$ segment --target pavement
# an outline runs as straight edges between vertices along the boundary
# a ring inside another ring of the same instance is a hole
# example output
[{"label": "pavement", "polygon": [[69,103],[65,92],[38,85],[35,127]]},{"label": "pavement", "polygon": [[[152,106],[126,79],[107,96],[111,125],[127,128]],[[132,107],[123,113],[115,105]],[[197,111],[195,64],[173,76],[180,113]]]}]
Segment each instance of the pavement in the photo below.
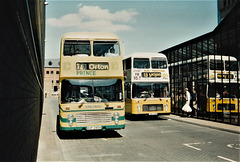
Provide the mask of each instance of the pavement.
[{"label": "pavement", "polygon": [[184,122],[188,123],[202,126],[207,127],[224,131],[240,134],[240,127],[235,125],[232,125],[224,123],[217,122],[213,121],[208,121],[210,120],[196,118],[188,117],[184,117],[176,115],[171,114],[169,115],[164,115],[160,117],[162,118]]}]

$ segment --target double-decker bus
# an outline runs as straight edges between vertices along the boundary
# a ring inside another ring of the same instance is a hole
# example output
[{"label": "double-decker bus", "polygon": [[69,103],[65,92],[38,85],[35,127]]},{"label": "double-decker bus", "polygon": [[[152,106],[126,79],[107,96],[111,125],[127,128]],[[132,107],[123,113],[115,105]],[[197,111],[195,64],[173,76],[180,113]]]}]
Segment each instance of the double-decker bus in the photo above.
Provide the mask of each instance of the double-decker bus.
[{"label": "double-decker bus", "polygon": [[83,131],[92,130],[108,130],[125,129],[125,113],[124,90],[123,86],[124,84],[124,79],[122,65],[122,57],[119,38],[115,34],[107,33],[91,33],[80,32],[76,33],[68,33],[64,34],[61,40],[60,75],[59,109],[58,126],[58,131],[63,132],[77,130]]},{"label": "double-decker bus", "polygon": [[134,53],[129,57],[124,59],[123,63],[125,82],[125,93],[126,115],[150,115],[169,114],[171,113],[169,87],[169,74],[167,58],[164,54],[156,53]]},{"label": "double-decker bus", "polygon": [[[183,87],[178,84],[172,84],[171,88],[173,93],[179,93],[177,92],[185,87],[189,88],[191,93],[195,89],[197,95],[197,99],[196,106],[192,105],[198,109],[198,110],[204,113],[221,113],[226,114],[233,113],[238,113],[239,109],[240,85],[239,86],[240,78],[239,66],[237,60],[237,59],[231,56],[215,55],[210,55],[202,57],[195,58],[188,60],[174,63],[170,64],[170,72],[173,78],[177,79],[179,74],[182,74]],[[179,100],[179,98],[175,98],[175,101]],[[181,108],[181,106],[175,105],[177,107]],[[176,104],[180,102],[175,102]]]}]

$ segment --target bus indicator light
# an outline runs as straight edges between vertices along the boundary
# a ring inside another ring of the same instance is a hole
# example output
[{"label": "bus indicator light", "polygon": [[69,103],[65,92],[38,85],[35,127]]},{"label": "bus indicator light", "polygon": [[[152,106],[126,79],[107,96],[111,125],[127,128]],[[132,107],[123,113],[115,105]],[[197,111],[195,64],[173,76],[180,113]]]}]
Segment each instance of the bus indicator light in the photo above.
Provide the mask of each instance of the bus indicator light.
[{"label": "bus indicator light", "polygon": [[121,108],[121,105],[117,105],[117,108]]},{"label": "bus indicator light", "polygon": [[70,111],[70,107],[68,106],[66,106],[66,111]]}]

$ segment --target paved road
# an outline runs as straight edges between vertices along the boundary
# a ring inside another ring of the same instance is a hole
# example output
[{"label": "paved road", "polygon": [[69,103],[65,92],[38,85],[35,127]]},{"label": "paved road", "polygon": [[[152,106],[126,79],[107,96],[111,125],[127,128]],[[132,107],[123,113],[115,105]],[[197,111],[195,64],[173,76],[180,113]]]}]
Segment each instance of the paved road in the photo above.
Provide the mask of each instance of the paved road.
[{"label": "paved road", "polygon": [[38,155],[38,161],[240,161],[240,141],[239,134],[210,128],[170,119],[165,117],[159,119],[139,118],[132,120],[126,120],[126,129],[117,131],[107,132],[102,132],[96,131],[88,133],[73,133],[61,140],[56,134],[56,116],[58,112],[58,107],[57,98],[49,98],[45,100],[43,113],[43,117],[40,137]]}]

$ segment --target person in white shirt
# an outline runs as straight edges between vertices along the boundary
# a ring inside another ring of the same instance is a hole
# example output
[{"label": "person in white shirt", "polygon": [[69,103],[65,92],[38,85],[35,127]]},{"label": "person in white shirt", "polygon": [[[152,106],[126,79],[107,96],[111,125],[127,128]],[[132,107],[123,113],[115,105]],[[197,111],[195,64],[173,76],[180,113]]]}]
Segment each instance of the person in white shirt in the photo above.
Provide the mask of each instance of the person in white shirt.
[{"label": "person in white shirt", "polygon": [[185,88],[186,98],[186,102],[184,106],[182,108],[183,111],[187,112],[188,116],[190,116],[191,111],[192,113],[192,107],[191,109],[190,104],[191,96],[188,90],[188,88]]}]

